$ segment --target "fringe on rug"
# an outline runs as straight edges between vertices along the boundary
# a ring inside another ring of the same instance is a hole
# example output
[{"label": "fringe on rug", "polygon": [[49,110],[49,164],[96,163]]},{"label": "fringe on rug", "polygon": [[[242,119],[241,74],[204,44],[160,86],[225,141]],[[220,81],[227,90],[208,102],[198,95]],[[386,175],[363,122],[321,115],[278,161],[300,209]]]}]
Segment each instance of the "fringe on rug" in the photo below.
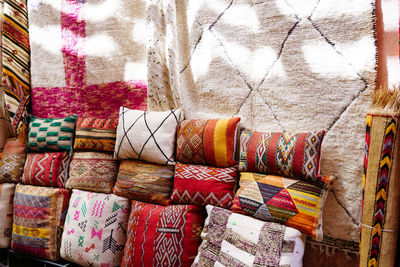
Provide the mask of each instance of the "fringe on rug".
[{"label": "fringe on rug", "polygon": [[400,87],[398,86],[390,89],[386,86],[374,91],[373,95],[372,102],[369,112],[370,113],[386,115],[391,115],[395,116],[400,114]]}]

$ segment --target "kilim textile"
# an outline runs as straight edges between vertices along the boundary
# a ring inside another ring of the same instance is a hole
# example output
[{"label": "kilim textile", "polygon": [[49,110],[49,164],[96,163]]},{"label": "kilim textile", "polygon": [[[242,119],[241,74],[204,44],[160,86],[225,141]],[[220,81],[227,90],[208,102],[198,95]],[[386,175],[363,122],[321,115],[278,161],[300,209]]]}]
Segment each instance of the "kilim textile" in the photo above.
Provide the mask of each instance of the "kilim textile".
[{"label": "kilim textile", "polygon": [[133,200],[131,213],[129,219],[127,238],[124,255],[121,266],[179,266],[183,267],[191,265],[197,253],[198,247],[201,241],[200,236],[203,224],[204,216],[203,209],[194,205],[178,205],[162,206],[145,203]]},{"label": "kilim textile", "polygon": [[237,174],[237,167],[222,168],[198,165],[184,164],[178,162],[175,167],[173,192],[172,193],[171,198],[175,203],[184,204],[193,204],[201,206],[205,206],[208,204],[228,208],[232,207]]},{"label": "kilim textile", "polygon": [[168,205],[171,201],[170,197],[173,185],[174,173],[174,165],[162,165],[134,160],[121,160],[117,180],[113,190],[114,194],[131,199],[139,200],[155,204]]},{"label": "kilim textile", "polygon": [[[8,138],[12,136],[14,131],[13,131],[11,123],[9,117],[8,111],[6,110],[4,96],[4,90],[0,85],[0,151],[2,151]],[[0,7],[2,7],[2,3],[0,1]]]},{"label": "kilim textile", "polygon": [[0,158],[0,183],[9,182],[13,183],[17,183],[21,181],[22,176],[24,168],[26,157],[26,144],[22,143],[17,139],[8,139],[6,143],[2,154]]},{"label": "kilim textile", "polygon": [[85,150],[108,151],[114,151],[115,145],[116,134],[116,130],[118,123],[118,119],[105,119],[83,118],[78,118],[76,126],[75,139],[74,146],[74,150]]},{"label": "kilim textile", "polygon": [[95,192],[111,193],[115,182],[118,171],[118,161],[113,159],[112,154],[97,152],[75,152],[72,157],[69,170],[69,177],[66,184],[66,188],[71,189],[80,189]]},{"label": "kilim textile", "polygon": [[0,210],[2,211],[2,215],[0,217],[0,248],[5,248],[10,247],[11,243],[11,238],[13,219],[13,202],[15,190],[15,184],[8,183],[0,184]]},{"label": "kilim textile", "polygon": [[199,248],[199,252],[194,262],[193,266],[270,266],[301,267],[305,246],[305,240],[303,235],[297,230],[280,224],[269,222],[265,222],[242,215],[233,213],[225,209],[208,205],[207,210],[208,215],[201,236],[203,241]]},{"label": "kilim textile", "polygon": [[159,112],[149,111],[132,110],[122,106],[120,110],[115,149],[115,158],[120,159],[133,159],[144,160],[150,162],[167,165],[171,165],[175,164],[174,154],[176,141],[175,140],[177,124],[183,119],[183,113],[179,110],[171,110]]},{"label": "kilim textile", "polygon": [[201,119],[185,120],[179,124],[177,132],[177,149],[176,153],[177,161],[184,163],[205,164],[221,167],[229,167],[237,164],[234,157],[235,155],[235,142],[237,130],[237,126],[241,119],[237,117],[236,118],[226,119],[217,119],[205,120]]},{"label": "kilim textile", "polygon": [[87,192],[74,189],[71,198],[64,231],[62,236],[61,257],[66,260],[74,262],[83,266],[119,266],[122,258],[126,239],[128,219],[130,210],[130,203],[128,199],[116,196],[112,194],[106,194]]},{"label": "kilim textile", "polygon": [[242,171],[240,179],[240,187],[237,192],[234,200],[234,204],[231,208],[232,211],[249,215],[261,220],[279,223],[295,228],[319,241],[323,239],[322,222],[322,214],[325,200],[332,184],[335,180],[334,176],[322,177],[315,181],[305,181],[277,176],[243,172]]},{"label": "kilim textile", "polygon": [[70,116],[65,118],[53,119],[47,118],[45,119],[33,117],[30,118],[29,126],[28,149],[31,151],[37,151],[60,150],[72,150],[73,138],[75,129],[75,125],[77,117],[75,116]]},{"label": "kilim textile", "polygon": [[260,132],[307,132],[326,129],[321,151],[321,175],[337,174],[338,180],[333,187],[333,193],[328,196],[324,217],[324,234],[335,241],[337,249],[351,242],[359,243],[360,239],[361,198],[362,194],[362,160],[364,148],[365,116],[371,103],[370,96],[375,87],[377,56],[375,33],[375,1],[362,0],[312,1],[307,0],[287,1],[256,1],[246,0],[196,1],[149,0],[147,7],[149,44],[148,51],[148,110],[184,109],[186,119],[241,117],[241,126]]},{"label": "kilim textile", "polygon": [[32,75],[32,114],[37,117],[50,118],[57,118],[72,115],[86,117],[110,119],[118,117],[119,106],[124,106],[129,108],[145,110],[147,106],[146,65],[146,15],[145,10],[146,2],[142,0],[126,0],[108,1],[87,0],[83,1],[69,0],[35,0],[28,3]]},{"label": "kilim textile", "polygon": [[67,210],[70,197],[70,193],[67,189],[43,187],[17,184],[15,193],[13,224],[11,248],[15,251],[55,261],[59,259],[59,251],[65,216]]},{"label": "kilim textile", "polygon": [[261,173],[266,173],[280,175],[299,179],[303,178],[307,180],[315,180],[319,174],[321,150],[322,142],[324,137],[325,131],[304,133],[266,133],[253,131],[246,129],[241,132],[240,139],[240,156],[239,171],[251,171]]},{"label": "kilim textile", "polygon": [[45,152],[41,153],[28,153],[25,164],[23,173],[22,182],[25,184],[41,186],[58,187],[63,188],[68,180],[69,174],[69,170],[70,156],[69,152]]},{"label": "kilim textile", "polygon": [[2,21],[2,41],[1,45],[2,59],[2,85],[5,95],[5,101],[14,132],[21,142],[26,142],[28,131],[28,120],[31,90],[30,77],[30,48],[28,30],[28,16],[26,0],[5,0]]}]

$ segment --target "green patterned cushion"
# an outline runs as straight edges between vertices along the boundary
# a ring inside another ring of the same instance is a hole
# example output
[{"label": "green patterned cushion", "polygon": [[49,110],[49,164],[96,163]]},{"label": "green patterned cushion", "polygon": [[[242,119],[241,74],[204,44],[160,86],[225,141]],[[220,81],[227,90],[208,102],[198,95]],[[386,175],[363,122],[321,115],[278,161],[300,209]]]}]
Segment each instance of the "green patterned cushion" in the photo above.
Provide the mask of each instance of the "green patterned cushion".
[{"label": "green patterned cushion", "polygon": [[72,148],[73,137],[75,129],[75,124],[78,116],[72,116],[61,118],[49,118],[45,119],[34,117],[30,119],[29,127],[28,146],[28,151],[37,151],[60,150],[71,150]]}]

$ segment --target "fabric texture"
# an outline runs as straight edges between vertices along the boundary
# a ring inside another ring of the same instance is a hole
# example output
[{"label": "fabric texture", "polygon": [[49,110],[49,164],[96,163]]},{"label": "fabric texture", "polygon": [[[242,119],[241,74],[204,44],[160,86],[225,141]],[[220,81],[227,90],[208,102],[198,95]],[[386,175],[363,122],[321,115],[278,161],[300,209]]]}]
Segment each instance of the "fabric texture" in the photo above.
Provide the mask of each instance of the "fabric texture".
[{"label": "fabric texture", "polygon": [[295,228],[317,240],[321,241],[323,237],[322,224],[322,214],[325,201],[331,186],[335,179],[334,176],[321,177],[317,181],[311,182],[270,175],[266,175],[254,173],[242,172],[240,179],[240,187],[236,193],[234,204],[231,208],[232,211],[249,215],[261,220],[279,223]]},{"label": "fabric texture", "polygon": [[59,250],[66,212],[68,208],[68,204],[71,194],[67,189],[42,187],[18,184],[15,191],[13,224],[11,248],[15,251],[31,255],[35,257],[43,258],[55,261],[59,259]]},{"label": "fabric texture", "polygon": [[229,167],[237,164],[234,157],[235,155],[235,150],[237,126],[241,119],[237,117],[236,118],[226,119],[221,119],[201,120],[203,119],[184,120],[179,124],[177,132],[177,149],[176,153],[177,161],[184,163],[205,164],[221,167]]},{"label": "fabric texture", "polygon": [[175,142],[176,130],[178,123],[183,119],[183,113],[179,110],[171,110],[159,112],[132,110],[121,106],[120,110],[114,157],[118,159],[137,159],[160,164],[169,165],[175,164],[174,151],[175,153]]},{"label": "fabric texture", "polygon": [[129,219],[127,239],[121,266],[190,266],[196,254],[201,241],[200,236],[203,224],[204,216],[202,208],[192,205],[177,205],[163,206],[145,203],[133,200],[131,213]]},{"label": "fabric texture", "polygon": [[45,152],[43,153],[28,153],[23,172],[22,181],[25,184],[40,186],[61,187],[59,188],[64,188],[69,176],[69,172],[70,156],[69,152]]},{"label": "fabric texture", "polygon": [[66,188],[71,189],[80,189],[94,192],[111,193],[115,182],[118,171],[118,161],[114,160],[112,154],[97,152],[75,152],[72,157],[69,170],[69,178],[66,184]]},{"label": "fabric texture", "polygon": [[131,199],[141,200],[146,202],[164,205],[168,205],[171,201],[170,197],[173,185],[174,173],[174,166],[170,165],[159,165],[157,164],[134,160],[121,160],[117,180],[113,189],[114,194]]},{"label": "fabric texture", "polygon": [[119,266],[124,250],[128,220],[130,208],[130,203],[128,199],[123,198],[110,194],[93,193],[74,189],[71,198],[64,231],[62,236],[61,253],[62,258],[84,266]]},{"label": "fabric texture", "polygon": [[118,123],[118,119],[105,119],[83,118],[78,118],[76,126],[75,138],[74,145],[74,150],[85,150],[108,151],[114,151],[115,145],[116,134],[116,130]]},{"label": "fabric texture", "polygon": [[241,132],[240,139],[240,154],[239,171],[249,171],[261,173],[266,173],[291,177],[298,179],[303,178],[307,180],[315,180],[320,173],[320,162],[322,142],[325,134],[324,130],[318,132],[298,133],[268,133],[258,132],[246,129]]},{"label": "fabric texture", "polygon": [[175,203],[184,204],[193,204],[201,206],[205,206],[208,204],[228,208],[232,207],[234,196],[234,190],[236,182],[237,173],[237,167],[222,168],[198,165],[184,164],[178,162],[175,167],[173,192],[172,193],[171,198]]},{"label": "fabric texture", "polygon": [[274,266],[301,267],[305,246],[305,237],[297,230],[280,224],[269,222],[265,222],[242,215],[233,213],[225,209],[208,205],[207,210],[208,215],[201,236],[203,241],[199,248],[199,252],[192,266]]},{"label": "fabric texture", "polygon": [[17,139],[8,139],[6,143],[2,154],[0,158],[0,183],[10,182],[11,183],[16,183],[20,182],[23,174],[24,166],[26,158],[26,144],[22,143]]},{"label": "fabric texture", "polygon": [[0,216],[0,248],[6,248],[10,247],[11,243],[11,237],[13,221],[13,202],[15,190],[15,184],[9,183],[2,183],[0,186],[0,209],[2,212],[2,216]]},{"label": "fabric texture", "polygon": [[75,116],[70,116],[65,118],[53,119],[49,118],[45,119],[34,117],[30,118],[29,128],[28,147],[29,151],[37,151],[60,150],[72,150],[73,138],[75,129],[75,125],[77,117]]}]

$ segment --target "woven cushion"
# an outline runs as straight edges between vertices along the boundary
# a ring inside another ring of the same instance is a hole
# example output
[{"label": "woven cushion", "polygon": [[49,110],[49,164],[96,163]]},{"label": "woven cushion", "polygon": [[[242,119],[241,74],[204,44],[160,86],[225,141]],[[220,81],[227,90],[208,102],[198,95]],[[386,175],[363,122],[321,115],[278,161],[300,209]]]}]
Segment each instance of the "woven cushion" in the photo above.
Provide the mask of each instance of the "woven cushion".
[{"label": "woven cushion", "polygon": [[51,260],[57,260],[59,257],[59,251],[65,216],[70,196],[70,192],[65,189],[33,186],[27,185],[22,185],[18,184],[16,187],[14,202],[14,220],[12,236],[12,250]]},{"label": "woven cushion", "polygon": [[185,120],[179,124],[177,132],[177,148],[176,155],[177,161],[184,163],[205,164],[220,167],[229,167],[237,164],[234,158],[236,131],[240,118],[236,117],[237,118],[225,119],[217,119],[205,120],[201,119]]},{"label": "woven cushion", "polygon": [[114,151],[115,145],[116,134],[116,130],[118,122],[118,119],[105,119],[83,118],[78,118],[76,126],[75,138],[74,147],[75,150],[85,150],[108,151]]},{"label": "woven cushion", "polygon": [[199,248],[199,252],[192,266],[274,266],[297,267],[302,266],[302,260],[304,252],[305,244],[304,236],[297,230],[283,225],[270,222],[265,222],[239,214],[232,213],[231,211],[209,205],[207,209],[208,216],[201,234],[203,241]]},{"label": "woven cushion", "polygon": [[113,191],[116,195],[122,196],[130,199],[134,199],[157,204],[168,205],[171,201],[170,196],[172,188],[174,171],[174,166],[168,165],[159,165],[157,164],[134,160],[122,160],[120,166],[116,184]]},{"label": "woven cushion", "polygon": [[97,192],[111,193],[118,171],[118,161],[113,159],[112,154],[97,152],[75,152],[72,157],[69,170],[69,178],[66,184],[66,188],[73,189],[79,189]]},{"label": "woven cushion", "polygon": [[106,194],[87,192],[74,189],[71,198],[64,231],[62,236],[61,253],[61,257],[69,261],[86,266],[116,266],[120,265],[126,239],[126,232],[130,207],[129,200],[112,194]]},{"label": "woven cushion", "polygon": [[324,203],[331,185],[335,179],[333,176],[319,177],[317,181],[305,181],[277,176],[243,172],[240,178],[240,187],[235,196],[234,204],[231,208],[232,211],[247,214],[264,221],[271,221],[289,226],[297,229],[321,242],[323,236],[322,229],[322,214]]},{"label": "woven cushion", "polygon": [[26,158],[26,145],[22,143],[16,139],[8,139],[5,145],[2,155],[0,159],[0,183],[8,183],[6,182],[16,183],[20,182],[23,172],[25,162]]},{"label": "woven cushion", "polygon": [[64,187],[66,182],[68,178],[68,172],[69,168],[70,156],[69,152],[45,152],[43,153],[28,153],[27,158],[25,164],[22,180],[24,184],[43,186],[60,187]]},{"label": "woven cushion", "polygon": [[254,132],[245,128],[240,135],[240,156],[239,171],[252,171],[262,173],[281,175],[298,179],[302,178],[310,180],[315,180],[319,173],[322,142],[325,134],[324,130],[319,132],[297,133],[270,133]]},{"label": "woven cushion", "polygon": [[161,112],[149,111],[131,110],[121,106],[120,111],[115,150],[115,157],[119,159],[137,159],[155,163],[173,165],[175,160],[174,157],[176,128],[183,115],[181,110],[170,110]]},{"label": "woven cushion", "polygon": [[202,206],[209,204],[222,207],[229,208],[233,205],[234,189],[236,181],[237,171],[237,167],[222,168],[198,165],[192,165],[180,163],[177,163],[175,169],[173,194],[170,196],[174,202],[182,204],[194,204]]},{"label": "woven cushion", "polygon": [[63,150],[71,150],[72,148],[73,137],[75,129],[76,116],[70,116],[65,118],[53,119],[55,118],[49,119],[51,118],[44,119],[35,117],[31,117],[29,125],[28,148],[31,151]]},{"label": "woven cushion", "polygon": [[131,212],[129,220],[127,239],[121,266],[190,266],[197,252],[198,247],[201,241],[200,237],[204,216],[202,208],[192,205],[180,205],[162,206],[135,201],[133,199]]},{"label": "woven cushion", "polygon": [[11,236],[13,220],[13,201],[15,189],[16,184],[8,183],[0,184],[0,209],[2,212],[2,216],[0,216],[0,248],[6,248],[10,246],[11,242]]}]

